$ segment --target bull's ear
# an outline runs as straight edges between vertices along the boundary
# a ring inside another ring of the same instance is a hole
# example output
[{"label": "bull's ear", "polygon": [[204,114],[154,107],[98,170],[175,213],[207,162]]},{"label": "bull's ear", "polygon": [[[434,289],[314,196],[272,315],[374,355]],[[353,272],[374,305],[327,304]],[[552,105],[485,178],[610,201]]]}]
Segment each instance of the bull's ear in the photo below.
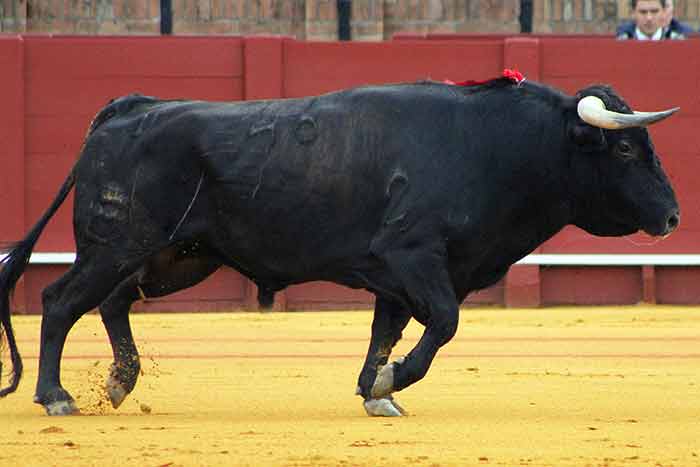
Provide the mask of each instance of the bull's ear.
[{"label": "bull's ear", "polygon": [[571,124],[568,129],[569,137],[580,149],[586,152],[590,152],[599,151],[605,149],[607,142],[603,130],[599,128],[589,125],[579,120]]}]

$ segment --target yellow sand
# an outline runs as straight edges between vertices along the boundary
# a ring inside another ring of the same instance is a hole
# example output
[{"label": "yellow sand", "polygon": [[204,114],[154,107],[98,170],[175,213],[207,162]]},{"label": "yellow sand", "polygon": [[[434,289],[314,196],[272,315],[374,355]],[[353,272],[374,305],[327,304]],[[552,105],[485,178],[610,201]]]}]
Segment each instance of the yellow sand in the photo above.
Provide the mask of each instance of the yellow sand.
[{"label": "yellow sand", "polygon": [[[135,390],[116,412],[104,401],[101,388],[112,358],[105,332],[97,315],[84,316],[69,337],[63,364],[63,382],[83,411],[83,416],[52,418],[31,401],[36,378],[39,328],[39,317],[16,316],[14,322],[27,369],[19,391],[0,402],[0,466],[233,466],[402,465],[700,466],[700,309],[681,307],[638,307],[560,308],[533,310],[463,309],[459,335],[439,353],[427,378],[396,396],[411,415],[400,419],[368,418],[354,391],[368,341],[371,312],[172,314],[132,315],[132,323],[143,360],[143,373]],[[423,327],[411,322],[394,356],[408,352],[420,335]]]}]

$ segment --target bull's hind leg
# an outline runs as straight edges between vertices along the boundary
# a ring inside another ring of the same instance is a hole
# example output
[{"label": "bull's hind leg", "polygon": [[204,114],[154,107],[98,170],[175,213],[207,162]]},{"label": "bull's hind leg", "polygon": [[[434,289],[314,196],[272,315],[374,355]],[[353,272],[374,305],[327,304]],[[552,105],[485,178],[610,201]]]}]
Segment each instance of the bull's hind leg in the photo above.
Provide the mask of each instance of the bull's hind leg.
[{"label": "bull's hind leg", "polygon": [[371,389],[379,369],[386,365],[393,348],[401,338],[403,330],[412,316],[402,306],[381,297],[376,298],[371,338],[365,362],[358,381],[358,387],[356,393],[364,398],[364,407],[369,416],[400,416],[406,413],[391,396],[374,400],[371,395]]},{"label": "bull's hind leg", "polygon": [[104,249],[99,251],[95,248],[79,254],[76,262],[67,273],[46,288],[43,293],[43,314],[42,319],[38,378],[34,401],[44,406],[49,415],[65,415],[78,412],[73,399],[61,385],[60,378],[60,367],[62,354],[67,335],[74,324],[81,316],[98,305],[125,276],[114,263],[109,261],[110,253]]},{"label": "bull's hind leg", "polygon": [[102,320],[109,337],[113,352],[114,360],[110,368],[110,373],[105,384],[107,394],[114,408],[118,407],[135,386],[140,370],[140,360],[137,348],[134,342],[128,315],[131,305],[139,298],[137,276],[133,275],[118,286],[100,306],[100,312]]},{"label": "bull's hind leg", "polygon": [[140,298],[164,296],[192,286],[202,281],[221,266],[221,262],[214,256],[197,256],[204,250],[199,245],[195,250],[189,243],[186,249],[183,245],[164,250],[150,260],[145,267],[122,282],[100,306],[100,313],[111,343],[114,359],[105,385],[108,396],[114,408],[118,408],[135,386],[140,372],[140,359],[132,334],[128,314],[132,304]]},{"label": "bull's hind leg", "polygon": [[385,398],[393,392],[401,390],[423,378],[427,372],[438,350],[454,336],[458,326],[459,312],[458,303],[447,271],[444,264],[444,257],[440,252],[401,250],[385,257],[392,271],[401,282],[414,309],[411,313],[426,326],[424,333],[416,346],[404,357],[383,367],[378,373],[371,390],[371,397],[376,398]]}]

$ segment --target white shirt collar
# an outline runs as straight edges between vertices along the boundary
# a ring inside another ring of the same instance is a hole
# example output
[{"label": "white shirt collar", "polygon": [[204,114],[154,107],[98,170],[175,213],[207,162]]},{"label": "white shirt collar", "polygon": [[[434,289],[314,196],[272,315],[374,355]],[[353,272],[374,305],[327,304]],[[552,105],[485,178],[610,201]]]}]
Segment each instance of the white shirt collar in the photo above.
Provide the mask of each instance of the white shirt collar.
[{"label": "white shirt collar", "polygon": [[637,26],[635,29],[635,38],[638,40],[662,40],[663,28],[659,28],[651,37],[644,34]]}]

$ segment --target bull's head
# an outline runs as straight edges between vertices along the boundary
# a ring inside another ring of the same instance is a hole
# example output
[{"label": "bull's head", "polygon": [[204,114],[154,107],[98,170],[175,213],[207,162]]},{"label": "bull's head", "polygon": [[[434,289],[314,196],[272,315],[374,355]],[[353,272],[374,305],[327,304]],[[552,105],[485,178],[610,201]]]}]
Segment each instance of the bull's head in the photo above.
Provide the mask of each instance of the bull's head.
[{"label": "bull's head", "polygon": [[569,129],[570,138],[575,142],[574,168],[576,173],[575,183],[580,189],[581,197],[585,200],[579,206],[574,224],[594,234],[608,236],[629,234],[641,230],[655,236],[669,235],[678,225],[680,218],[678,205],[672,188],[645,127],[662,120],[676,112],[678,108],[657,112],[633,112],[613,90],[606,86],[592,86],[577,93],[577,115]]}]

